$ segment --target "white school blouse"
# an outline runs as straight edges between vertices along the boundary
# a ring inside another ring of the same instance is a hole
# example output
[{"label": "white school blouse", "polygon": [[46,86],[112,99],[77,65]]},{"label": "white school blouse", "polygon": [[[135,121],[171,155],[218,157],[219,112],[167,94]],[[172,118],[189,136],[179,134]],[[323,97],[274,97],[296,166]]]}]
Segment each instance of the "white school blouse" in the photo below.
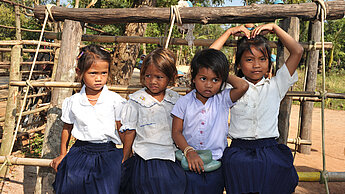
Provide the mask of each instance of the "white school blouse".
[{"label": "white school blouse", "polygon": [[280,103],[283,98],[290,87],[298,80],[297,71],[291,76],[285,64],[277,71],[277,75],[268,80],[264,78],[255,85],[248,81],[249,87],[247,91],[236,103],[231,109],[231,115],[229,132],[228,136],[232,139],[241,139],[252,140],[266,138],[279,138],[278,123],[278,118]]},{"label": "white school blouse", "polygon": [[217,160],[221,158],[224,150],[227,145],[228,121],[230,107],[234,105],[234,104],[230,98],[230,89],[225,89],[221,92],[211,97],[210,96],[204,105],[200,100],[196,98],[196,91],[195,89],[179,99],[172,111],[173,115],[183,120],[183,135],[189,145],[198,150],[211,150],[213,159]]},{"label": "white school blouse", "polygon": [[121,110],[123,105],[126,100],[116,93],[108,90],[107,86],[104,86],[98,99],[95,105],[91,105],[87,98],[85,91],[85,84],[79,93],[77,93],[65,99],[62,106],[62,113],[61,120],[68,124],[73,124],[72,134],[76,139],[84,141],[88,141],[94,143],[104,143],[110,141],[114,142],[116,144],[121,144],[121,139],[120,141],[119,135],[116,129],[115,121],[120,121],[120,116]]},{"label": "white school blouse", "polygon": [[136,130],[136,135],[132,147],[133,151],[145,160],[154,159],[162,159],[175,161],[175,151],[177,150],[172,139],[172,118],[170,113],[178,98],[179,98],[179,94],[169,89],[166,89],[164,99],[160,102],[147,93],[144,88],[130,95],[128,101],[122,110],[121,117],[122,126],[120,130],[122,132],[126,130]]}]

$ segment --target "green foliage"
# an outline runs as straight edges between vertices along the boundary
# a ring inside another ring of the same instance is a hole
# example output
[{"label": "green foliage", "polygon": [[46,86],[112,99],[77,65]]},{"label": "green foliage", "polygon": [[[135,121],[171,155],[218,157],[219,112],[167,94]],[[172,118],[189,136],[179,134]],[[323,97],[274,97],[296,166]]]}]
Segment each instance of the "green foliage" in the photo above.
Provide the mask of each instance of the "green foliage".
[{"label": "green foliage", "polygon": [[[341,70],[339,71],[333,71],[326,73],[325,86],[327,92],[332,93],[345,93],[345,78],[344,80],[345,74],[345,70]],[[345,110],[345,103],[344,99],[335,99],[329,98],[325,100],[325,107],[329,109]],[[304,70],[298,70],[299,80],[294,86],[294,91],[303,91]],[[317,78],[317,83],[316,90],[314,91],[321,92],[322,90],[322,75],[318,73]],[[321,107],[321,103],[318,102],[313,104],[316,107]]]},{"label": "green foliage", "polygon": [[24,148],[24,152],[26,157],[33,157],[37,158],[41,156],[42,152],[43,141],[44,139],[44,134],[40,133],[36,133],[29,139],[29,143],[27,148]]}]

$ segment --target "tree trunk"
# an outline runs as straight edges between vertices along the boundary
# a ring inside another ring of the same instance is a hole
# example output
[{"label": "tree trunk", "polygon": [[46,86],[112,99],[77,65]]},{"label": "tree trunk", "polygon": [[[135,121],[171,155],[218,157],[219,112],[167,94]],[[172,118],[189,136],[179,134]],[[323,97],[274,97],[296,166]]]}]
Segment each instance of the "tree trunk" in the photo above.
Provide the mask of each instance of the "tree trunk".
[{"label": "tree trunk", "polygon": [[[312,124],[312,118],[313,108],[314,102],[310,101],[302,101],[301,104],[301,118],[300,135],[301,139],[306,140],[311,140]],[[309,53],[307,63],[306,65],[308,68],[306,83],[305,91],[309,91],[313,92],[316,88],[317,78],[317,74],[319,55],[319,50],[310,50]],[[317,20],[310,22],[309,27],[308,39],[313,42],[320,41],[321,37],[321,22]],[[311,145],[300,145],[298,148],[299,152],[306,154],[310,154],[311,150]]]},{"label": "tree trunk", "polygon": [[[183,23],[219,24],[232,23],[249,23],[270,22],[274,22],[275,19],[285,19],[291,17],[298,17],[304,20],[313,20],[317,18],[318,8],[317,3],[302,3],[298,4],[253,4],[249,6],[208,7],[197,7],[179,8],[180,15]],[[87,23],[102,24],[127,23],[170,23],[170,8],[149,8],[145,7],[141,8],[123,8],[111,9],[89,8],[67,8],[54,6],[52,9],[52,15],[57,22],[66,19],[79,21]],[[327,20],[340,19],[344,17],[345,3],[344,1],[329,1],[325,3],[327,10]],[[45,6],[35,6],[34,11],[35,18],[44,19],[45,13]],[[148,2],[152,2],[152,0],[145,0]],[[141,4],[140,2],[135,7]]]},{"label": "tree trunk", "polygon": [[[80,22],[70,21],[72,20],[66,20],[64,23],[64,29],[62,34],[62,38],[58,63],[57,69],[55,77],[55,81],[73,82],[75,78],[75,70],[76,58],[78,54],[81,40],[82,32],[82,28]],[[63,123],[60,118],[61,116],[61,109],[64,99],[72,94],[72,88],[54,88],[51,99],[51,107],[48,111],[46,128],[42,151],[42,158],[47,158],[51,159],[57,157],[60,153],[61,131],[62,131]],[[55,178],[55,173],[53,169],[49,167],[39,167],[38,172],[35,190],[35,194],[46,193],[53,193],[52,183],[54,182]]]},{"label": "tree trunk", "polygon": [[[291,109],[292,102],[292,98],[287,96],[286,95],[282,101],[281,101],[279,113],[278,118],[278,127],[280,135],[279,139],[278,140],[279,143],[286,144],[289,132],[289,124]],[[291,17],[293,18],[289,18],[282,21],[281,26],[288,34],[290,34],[298,43],[299,39],[299,19],[295,17]],[[287,58],[288,58],[289,54],[286,48],[282,49],[281,51],[278,47],[278,64],[277,64],[279,68],[283,65]],[[291,86],[290,91],[293,90]]]},{"label": "tree trunk", "polygon": [[[110,69],[110,75],[108,79],[108,84],[115,85],[129,85],[129,81],[130,81],[139,51],[141,45],[137,43],[121,43],[116,46],[113,58],[114,58],[114,63]],[[130,23],[126,25],[125,32],[124,36],[144,36],[147,25],[146,23]],[[152,0],[140,0],[134,2],[134,7],[142,7],[143,5],[147,5],[152,6]]]}]

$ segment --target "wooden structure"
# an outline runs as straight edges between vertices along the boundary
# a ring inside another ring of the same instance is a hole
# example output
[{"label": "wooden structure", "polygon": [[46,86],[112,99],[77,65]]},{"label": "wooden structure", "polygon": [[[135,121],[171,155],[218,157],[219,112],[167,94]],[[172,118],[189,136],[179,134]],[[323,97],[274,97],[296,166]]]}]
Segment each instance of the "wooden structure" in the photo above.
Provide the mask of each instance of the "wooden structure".
[{"label": "wooden structure", "polygon": [[[51,146],[47,137],[54,139],[55,143],[59,144],[59,139],[61,124],[58,116],[64,96],[69,96],[71,92],[68,88],[81,86],[75,83],[71,83],[73,76],[70,74],[64,76],[62,72],[70,72],[73,67],[63,65],[72,65],[77,55],[77,51],[81,40],[96,41],[101,42],[105,40],[113,42],[128,41],[139,42],[152,41],[154,45],[164,42],[164,38],[151,38],[135,37],[87,36],[82,37],[79,22],[67,21],[70,20],[101,24],[136,22],[158,22],[168,23],[170,15],[168,8],[144,8],[122,9],[78,9],[72,8],[52,7],[52,14],[55,20],[60,21],[65,20],[65,25],[71,25],[65,27],[62,36],[61,51],[61,57],[57,66],[59,72],[53,80],[60,81],[69,81],[68,83],[60,84],[53,82],[49,82],[39,83],[31,82],[31,86],[48,87],[63,87],[64,89],[55,89],[51,100],[52,106],[50,110],[52,114],[48,118],[48,122],[46,132],[45,149],[49,151],[43,153],[43,157],[52,158],[56,156],[59,146]],[[201,23],[205,24],[214,23],[241,23],[271,21],[280,18],[290,18],[294,16],[304,20],[314,20],[317,16],[317,5],[314,3],[305,3],[303,4],[273,5],[254,5],[243,7],[203,8],[180,8],[180,12],[183,23]],[[327,16],[328,19],[336,19],[344,17],[345,7],[345,1],[337,1],[335,2],[325,2],[328,9]],[[51,192],[47,187],[51,184],[52,174],[51,169],[43,168],[39,170],[39,175],[36,187],[41,192]],[[37,6],[34,10],[35,16],[42,19],[44,12],[44,6]],[[16,87],[21,86],[23,82],[11,78],[10,87]],[[310,92],[301,94],[300,96],[312,98],[320,96],[320,94]],[[310,144],[311,142],[307,140],[298,140],[289,139],[285,136],[288,142]],[[126,89],[113,88],[113,90],[120,91],[122,90],[128,92],[137,90],[139,88],[124,88]],[[186,44],[185,40],[180,40],[176,39],[173,43],[180,44]],[[305,49],[318,49],[319,47],[313,47],[306,43]],[[26,41],[13,41],[10,43],[21,45]],[[289,92],[287,96],[299,96],[295,93]],[[334,97],[340,97],[344,98],[344,95],[333,94]],[[48,45],[58,47],[61,45],[54,43]],[[208,46],[210,42],[203,41],[204,46]],[[229,41],[228,45],[233,46],[234,42]],[[287,105],[284,111],[288,111],[290,105]],[[74,43],[68,43],[72,37]],[[0,42],[0,45],[6,45]],[[326,95],[332,96],[331,93]],[[186,89],[181,89],[182,92]]]},{"label": "wooden structure", "polygon": [[[252,4],[248,6],[214,7],[203,7],[179,8],[180,15],[183,23],[219,24],[232,23],[248,23],[269,22],[273,22],[277,19],[283,19],[291,17],[297,17],[303,20],[313,20],[317,18],[318,10],[318,6],[314,3],[303,3],[299,4],[275,4],[271,5],[265,4]],[[55,21],[62,21],[67,19],[89,23],[100,24],[129,23],[170,23],[170,8],[156,8],[152,7],[132,8],[105,9],[87,8],[75,8],[53,7],[51,10]],[[339,19],[344,17],[345,13],[345,1],[329,1],[325,2],[327,9],[327,19]],[[44,17],[45,6],[38,6],[34,8],[34,16],[42,20]]]}]

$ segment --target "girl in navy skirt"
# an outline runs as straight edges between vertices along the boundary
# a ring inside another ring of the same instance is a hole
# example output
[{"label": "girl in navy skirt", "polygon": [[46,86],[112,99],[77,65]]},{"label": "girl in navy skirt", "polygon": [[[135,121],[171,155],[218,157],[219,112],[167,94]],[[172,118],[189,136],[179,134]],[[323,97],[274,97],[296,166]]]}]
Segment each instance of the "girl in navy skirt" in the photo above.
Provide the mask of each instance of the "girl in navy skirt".
[{"label": "girl in navy skirt", "polygon": [[177,73],[175,64],[176,60],[175,55],[169,50],[160,48],[151,52],[143,61],[140,73],[140,81],[146,87],[128,96],[129,100],[122,110],[121,118],[122,126],[120,131],[124,133],[124,153],[123,174],[121,188],[122,193],[134,194],[138,193],[157,194],[163,193],[168,194],[183,194],[185,189],[186,181],[185,175],[183,170],[175,160],[175,151],[177,150],[173,142],[171,135],[172,118],[170,113],[175,103],[179,97],[179,94],[167,88],[168,84],[173,84]]},{"label": "girl in navy skirt", "polygon": [[[172,111],[173,119],[173,138],[177,146],[183,151],[188,163],[189,170],[186,171],[187,181],[186,194],[219,194],[224,192],[224,182],[221,167],[213,171],[208,171],[204,162],[197,153],[196,150],[210,150],[212,153],[212,159],[219,162],[223,156],[223,152],[227,145],[228,120],[229,108],[245,93],[248,88],[248,83],[244,80],[233,75],[229,75],[229,64],[225,55],[220,51],[213,49],[206,49],[197,53],[193,59],[191,64],[192,86],[193,90],[189,93],[178,100]],[[233,85],[233,89],[223,89],[227,81]]]},{"label": "girl in navy skirt", "polygon": [[[122,151],[116,148],[115,144],[121,144],[120,136],[116,128],[120,127],[120,116],[122,104],[126,101],[121,96],[108,90],[106,83],[109,71],[109,66],[111,59],[109,53],[101,47],[94,45],[90,45],[82,49],[77,59],[78,63],[76,70],[78,79],[83,85],[81,91],[64,100],[62,107],[62,114],[61,119],[64,123],[61,138],[61,151],[60,155],[52,161],[51,165],[57,172],[53,186],[56,193],[88,193],[93,194],[97,193],[108,194],[115,194],[119,193],[120,186]],[[71,135],[77,139],[67,154],[67,149]]]},{"label": "girl in navy skirt", "polygon": [[[265,24],[257,27],[251,32],[243,26],[239,26],[228,29],[224,34],[211,45],[211,48],[220,49],[228,38],[232,35],[238,35],[242,34],[245,37],[238,41],[235,65],[235,71],[238,76],[241,77],[249,83],[249,88],[245,95],[237,101],[236,105],[231,108],[231,115],[229,135],[232,140],[231,146],[224,151],[223,164],[223,169],[225,177],[225,185],[227,193],[235,194],[246,193],[260,193],[267,194],[284,193],[289,194],[293,192],[298,183],[298,176],[293,165],[293,158],[290,149],[285,145],[277,144],[276,139],[279,135],[277,124],[280,102],[284,97],[289,88],[298,80],[296,69],[302,56],[303,50],[302,46],[276,24]],[[260,35],[269,32],[274,32],[288,50],[290,54],[285,63],[271,79],[265,78],[271,67],[271,51],[267,39]]]}]

